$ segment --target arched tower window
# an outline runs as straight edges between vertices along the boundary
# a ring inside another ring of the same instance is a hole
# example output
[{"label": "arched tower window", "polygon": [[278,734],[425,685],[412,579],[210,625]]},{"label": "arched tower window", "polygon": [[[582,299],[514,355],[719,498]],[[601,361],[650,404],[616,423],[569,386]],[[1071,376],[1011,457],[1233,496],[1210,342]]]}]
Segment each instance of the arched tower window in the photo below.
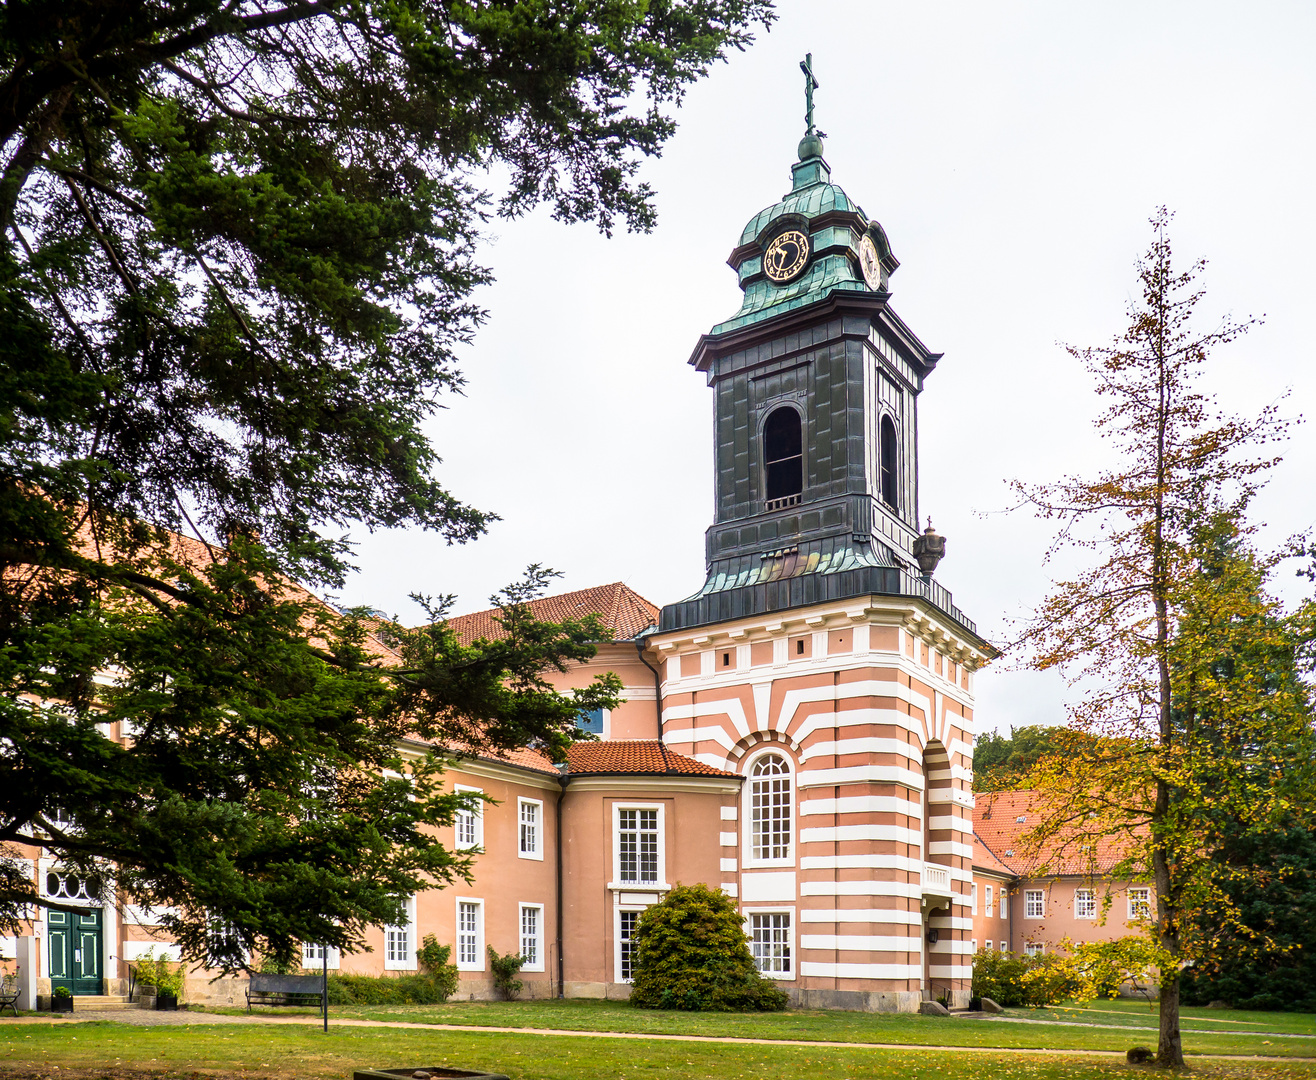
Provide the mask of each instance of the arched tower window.
[{"label": "arched tower window", "polygon": [[889,416],[884,416],[880,423],[880,484],[882,501],[894,510],[899,510],[898,485],[899,470],[897,436],[895,424]]},{"label": "arched tower window", "polygon": [[768,416],[764,429],[764,456],[766,471],[766,500],[771,501],[800,495],[803,487],[802,448],[802,437],[800,415],[793,407],[781,406]]},{"label": "arched tower window", "polygon": [[761,861],[777,861],[790,859],[792,854],[793,797],[790,764],[780,755],[772,753],[759,758],[752,767],[750,787],[751,858]]}]

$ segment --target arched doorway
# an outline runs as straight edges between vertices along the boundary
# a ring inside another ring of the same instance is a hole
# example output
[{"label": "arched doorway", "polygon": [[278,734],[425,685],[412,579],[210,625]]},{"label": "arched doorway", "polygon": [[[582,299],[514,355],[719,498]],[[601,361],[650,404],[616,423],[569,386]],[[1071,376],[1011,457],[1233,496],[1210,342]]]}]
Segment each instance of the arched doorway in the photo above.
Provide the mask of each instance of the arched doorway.
[{"label": "arched doorway", "polygon": [[923,789],[921,802],[922,816],[921,908],[922,950],[922,995],[924,1000],[936,1000],[951,993],[954,980],[949,971],[955,956],[952,950],[953,931],[952,908],[953,896],[949,858],[933,853],[934,832],[933,821],[934,812],[949,813],[949,804],[936,798],[936,792],[950,790],[952,785],[949,756],[943,744],[936,739],[927,741],[922,754]]}]

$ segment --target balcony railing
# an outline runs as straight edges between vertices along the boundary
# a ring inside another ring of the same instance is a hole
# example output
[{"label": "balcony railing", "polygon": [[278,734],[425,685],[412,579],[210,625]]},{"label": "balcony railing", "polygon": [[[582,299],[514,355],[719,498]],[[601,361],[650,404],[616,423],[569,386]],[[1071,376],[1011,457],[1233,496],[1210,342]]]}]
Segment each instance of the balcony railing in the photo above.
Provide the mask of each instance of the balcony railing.
[{"label": "balcony railing", "polygon": [[922,880],[921,885],[923,893],[941,896],[951,896],[949,868],[938,864],[924,863],[922,870]]},{"label": "balcony railing", "polygon": [[797,493],[793,495],[772,499],[766,500],[764,504],[764,512],[770,512],[798,505],[801,501],[802,495]]}]

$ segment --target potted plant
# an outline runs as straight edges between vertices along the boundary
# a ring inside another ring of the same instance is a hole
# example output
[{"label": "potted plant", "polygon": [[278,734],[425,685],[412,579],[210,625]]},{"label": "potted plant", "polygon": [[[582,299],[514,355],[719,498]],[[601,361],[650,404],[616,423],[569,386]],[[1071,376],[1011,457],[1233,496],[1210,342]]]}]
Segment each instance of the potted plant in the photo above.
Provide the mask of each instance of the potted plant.
[{"label": "potted plant", "polygon": [[152,945],[136,962],[135,982],[142,998],[154,998],[153,1007],[158,1010],[177,1011],[183,988],[183,964],[175,966],[164,956],[156,957]]},{"label": "potted plant", "polygon": [[51,1010],[58,1013],[73,1012],[74,1004],[72,992],[66,987],[61,986],[53,989],[51,1000]]},{"label": "potted plant", "polygon": [[147,1008],[153,1008],[157,992],[155,981],[155,963],[149,954],[133,965],[133,986],[134,1000],[142,1004]]},{"label": "potted plant", "polygon": [[156,1010],[174,1011],[178,1009],[183,987],[183,967],[181,963],[171,970],[168,964],[162,958],[157,964],[155,978],[157,990]]}]

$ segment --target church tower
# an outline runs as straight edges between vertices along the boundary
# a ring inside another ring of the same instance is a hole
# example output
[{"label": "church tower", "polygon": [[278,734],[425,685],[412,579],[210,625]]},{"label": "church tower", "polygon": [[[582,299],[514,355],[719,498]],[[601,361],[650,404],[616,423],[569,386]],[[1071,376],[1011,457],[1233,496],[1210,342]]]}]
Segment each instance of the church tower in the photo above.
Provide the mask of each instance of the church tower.
[{"label": "church tower", "polygon": [[646,650],[662,662],[661,734],[670,747],[743,777],[741,806],[722,808],[722,888],[740,900],[759,965],[801,1004],[906,1011],[942,995],[967,1003],[971,975],[972,673],[995,653],[932,575],[946,544],[930,527],[919,533],[918,414],[923,386],[940,360],[891,309],[890,277],[899,266],[885,232],[832,178],[813,119],[814,71],[806,58],[806,127],[786,195],[748,221],[728,259],[744,295],[739,311],[701,337],[689,362],[706,377],[715,399],[715,518],[706,535],[707,580],[693,596],[665,607]]}]

